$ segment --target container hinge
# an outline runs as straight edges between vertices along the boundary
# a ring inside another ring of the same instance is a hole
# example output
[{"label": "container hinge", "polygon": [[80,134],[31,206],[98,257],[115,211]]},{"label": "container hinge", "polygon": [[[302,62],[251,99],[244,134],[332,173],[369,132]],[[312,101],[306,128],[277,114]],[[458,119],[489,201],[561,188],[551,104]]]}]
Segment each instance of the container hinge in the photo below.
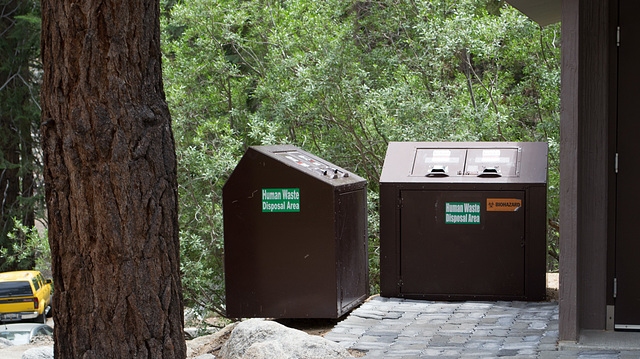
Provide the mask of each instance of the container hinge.
[{"label": "container hinge", "polygon": [[614,164],[615,173],[618,173],[618,162],[619,164],[618,160],[619,158],[618,153],[615,153],[615,157]]},{"label": "container hinge", "polygon": [[403,207],[403,197],[398,197],[397,204],[397,208],[400,209]]},{"label": "container hinge", "polygon": [[403,280],[401,279],[399,279],[397,283],[398,288],[399,287],[402,287],[403,285]]},{"label": "container hinge", "polygon": [[616,298],[617,296],[617,278],[614,278],[613,287],[613,298]]},{"label": "container hinge", "polygon": [[617,32],[616,36],[617,44],[618,48],[620,45],[620,26],[617,26]]}]

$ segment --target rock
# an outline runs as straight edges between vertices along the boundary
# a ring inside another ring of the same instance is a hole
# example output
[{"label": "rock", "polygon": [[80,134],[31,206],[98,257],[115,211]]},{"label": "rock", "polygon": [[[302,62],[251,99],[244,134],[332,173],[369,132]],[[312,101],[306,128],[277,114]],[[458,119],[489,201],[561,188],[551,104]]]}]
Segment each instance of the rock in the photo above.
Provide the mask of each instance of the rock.
[{"label": "rock", "polygon": [[53,359],[54,357],[54,352],[52,347],[36,347],[38,348],[34,348],[26,350],[23,354],[21,358],[24,359]]},{"label": "rock", "polygon": [[184,311],[184,319],[185,323],[201,323],[204,319],[199,310],[198,310],[194,308],[185,308]]},{"label": "rock", "polygon": [[312,336],[304,332],[286,327],[278,323],[261,319],[251,319],[238,324],[225,344],[219,354],[221,359],[270,359],[274,358],[285,359],[337,359],[352,358],[345,348],[336,343],[318,336]]},{"label": "rock", "polygon": [[13,345],[13,343],[9,340],[4,338],[0,338],[0,349],[2,349]]},{"label": "rock", "polygon": [[197,336],[198,328],[195,328],[192,327],[188,328],[184,328],[185,340],[191,340],[196,338]]},{"label": "rock", "polygon": [[[254,344],[249,347],[242,358],[245,359],[252,359],[279,358],[289,358],[288,354],[282,344],[274,340],[259,342]],[[319,359],[323,357],[317,357]]]},{"label": "rock", "polygon": [[196,357],[219,350],[229,337],[231,332],[238,323],[232,323],[215,333],[210,335],[202,336],[187,341],[187,358]]}]

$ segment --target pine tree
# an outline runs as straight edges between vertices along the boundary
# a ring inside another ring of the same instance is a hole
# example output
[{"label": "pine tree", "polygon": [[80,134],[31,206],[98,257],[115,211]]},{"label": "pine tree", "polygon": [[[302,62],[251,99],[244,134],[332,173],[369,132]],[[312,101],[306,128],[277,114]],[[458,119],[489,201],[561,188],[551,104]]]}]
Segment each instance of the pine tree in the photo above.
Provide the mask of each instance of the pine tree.
[{"label": "pine tree", "polygon": [[22,263],[11,260],[13,239],[9,236],[14,230],[14,219],[18,220],[24,225],[31,228],[34,224],[34,210],[37,199],[33,172],[38,169],[33,150],[37,141],[37,129],[40,117],[37,96],[39,92],[37,75],[39,70],[38,62],[40,34],[39,3],[32,0],[0,0],[0,6],[3,10],[0,19],[0,193],[0,249],[7,249],[5,256],[0,253],[0,271],[34,266],[32,260]]},{"label": "pine tree", "polygon": [[170,115],[163,90],[160,45],[159,0],[109,0],[94,2],[42,0],[42,53],[44,74],[42,89],[42,132],[44,172],[55,293],[54,306],[54,351],[57,358],[185,358],[186,352],[183,329],[183,311],[179,253],[176,157]]}]

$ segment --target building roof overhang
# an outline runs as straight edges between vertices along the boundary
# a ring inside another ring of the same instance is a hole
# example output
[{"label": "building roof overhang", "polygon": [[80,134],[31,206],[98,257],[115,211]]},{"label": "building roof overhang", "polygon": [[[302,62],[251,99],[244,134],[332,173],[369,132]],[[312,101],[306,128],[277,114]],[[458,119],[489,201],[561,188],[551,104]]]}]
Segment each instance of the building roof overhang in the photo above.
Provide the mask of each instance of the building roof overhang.
[{"label": "building roof overhang", "polygon": [[509,4],[523,13],[541,26],[545,26],[551,24],[559,22],[561,18],[561,14],[562,0],[506,0]]}]

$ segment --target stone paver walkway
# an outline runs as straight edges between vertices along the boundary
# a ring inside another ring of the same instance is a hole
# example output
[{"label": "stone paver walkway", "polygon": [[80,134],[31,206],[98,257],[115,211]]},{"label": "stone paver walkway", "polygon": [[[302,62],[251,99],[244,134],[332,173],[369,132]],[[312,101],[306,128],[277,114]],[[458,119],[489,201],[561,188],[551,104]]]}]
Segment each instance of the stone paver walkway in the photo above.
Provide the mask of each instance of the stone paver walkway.
[{"label": "stone paver walkway", "polygon": [[525,358],[621,358],[640,358],[640,352],[611,350],[607,351],[557,351],[558,329],[558,303],[504,302],[437,302],[375,297],[352,312],[347,318],[336,325],[333,330],[325,335],[326,339],[335,341],[347,348],[360,350],[366,352],[365,358],[493,358],[502,357]]}]

